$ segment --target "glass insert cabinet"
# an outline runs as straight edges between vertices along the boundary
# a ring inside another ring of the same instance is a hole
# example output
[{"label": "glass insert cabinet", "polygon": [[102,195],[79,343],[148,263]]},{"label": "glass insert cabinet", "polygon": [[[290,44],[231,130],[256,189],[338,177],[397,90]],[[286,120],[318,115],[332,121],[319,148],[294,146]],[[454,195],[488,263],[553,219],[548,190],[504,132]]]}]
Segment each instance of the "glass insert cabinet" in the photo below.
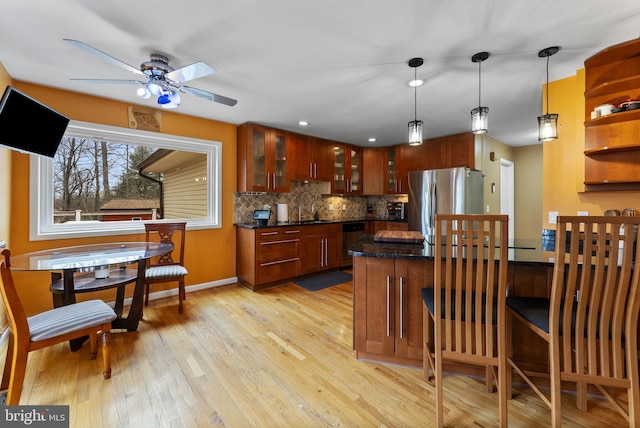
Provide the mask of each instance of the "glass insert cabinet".
[{"label": "glass insert cabinet", "polygon": [[333,149],[334,153],[334,167],[332,185],[332,193],[337,193],[362,194],[361,168],[362,162],[362,149],[356,147],[337,144],[335,144]]}]

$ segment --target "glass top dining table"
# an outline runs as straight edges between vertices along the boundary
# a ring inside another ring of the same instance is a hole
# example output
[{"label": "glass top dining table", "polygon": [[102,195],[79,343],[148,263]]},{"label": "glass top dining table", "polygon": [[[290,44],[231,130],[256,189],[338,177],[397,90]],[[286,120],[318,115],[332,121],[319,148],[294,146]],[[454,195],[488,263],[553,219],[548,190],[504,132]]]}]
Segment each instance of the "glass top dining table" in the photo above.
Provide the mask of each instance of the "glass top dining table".
[{"label": "glass top dining table", "polygon": [[170,252],[173,248],[172,244],[152,242],[119,242],[115,243],[92,244],[68,247],[57,248],[28,253],[11,257],[11,266],[12,270],[29,271],[43,271],[72,270],[76,272],[91,271],[108,267],[134,263]]},{"label": "glass top dining table", "polygon": [[[117,242],[113,243],[92,244],[57,248],[11,256],[11,269],[15,271],[51,271],[52,280],[51,289],[54,307],[58,307],[76,303],[76,293],[80,293],[117,288],[117,292],[114,309],[118,317],[112,323],[112,328],[133,331],[137,329],[142,313],[145,279],[146,259],[170,253],[174,248],[172,244],[156,242]],[[123,318],[124,286],[134,282],[135,286],[128,315]],[[82,346],[82,341],[72,343],[72,351]],[[137,263],[137,270],[126,269],[126,265]],[[99,276],[97,272],[106,272]]]}]

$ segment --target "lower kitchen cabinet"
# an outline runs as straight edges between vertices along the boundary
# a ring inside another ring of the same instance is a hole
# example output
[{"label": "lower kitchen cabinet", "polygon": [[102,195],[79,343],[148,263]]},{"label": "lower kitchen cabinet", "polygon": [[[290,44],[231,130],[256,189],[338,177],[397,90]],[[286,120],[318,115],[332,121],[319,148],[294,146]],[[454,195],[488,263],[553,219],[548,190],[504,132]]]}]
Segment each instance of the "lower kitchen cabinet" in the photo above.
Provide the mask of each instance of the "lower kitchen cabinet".
[{"label": "lower kitchen cabinet", "polygon": [[267,284],[287,279],[298,275],[299,267],[302,227],[284,227],[280,228],[251,229],[245,228],[236,228],[237,242],[237,275],[240,283],[255,291],[266,287]]},{"label": "lower kitchen cabinet", "polygon": [[394,363],[418,367],[422,366],[423,356],[422,308],[423,304],[420,290],[432,282],[433,275],[432,264],[424,260],[398,259],[378,257],[354,257],[354,346],[358,358]]},{"label": "lower kitchen cabinet", "polygon": [[327,224],[323,225],[290,226],[252,229],[240,227],[236,227],[237,247],[236,267],[239,283],[254,291],[260,290],[292,280],[296,277],[326,270],[335,269],[340,267],[342,251],[342,235],[341,224]]},{"label": "lower kitchen cabinet", "polygon": [[321,271],[340,267],[342,246],[341,237],[341,225],[324,225],[306,226],[303,230],[301,241],[300,262],[300,266],[299,275],[304,275]]}]

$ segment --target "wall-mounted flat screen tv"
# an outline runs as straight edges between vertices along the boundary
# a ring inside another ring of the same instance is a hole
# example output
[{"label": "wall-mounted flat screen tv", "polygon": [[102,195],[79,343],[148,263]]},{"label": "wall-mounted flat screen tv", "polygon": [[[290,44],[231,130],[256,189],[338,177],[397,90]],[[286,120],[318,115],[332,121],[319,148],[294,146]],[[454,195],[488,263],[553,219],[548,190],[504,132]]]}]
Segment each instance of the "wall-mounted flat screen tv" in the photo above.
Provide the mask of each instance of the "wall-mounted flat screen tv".
[{"label": "wall-mounted flat screen tv", "polygon": [[47,106],[11,87],[7,86],[0,102],[0,145],[26,153],[35,154],[53,158],[63,137],[69,122],[68,118]]}]

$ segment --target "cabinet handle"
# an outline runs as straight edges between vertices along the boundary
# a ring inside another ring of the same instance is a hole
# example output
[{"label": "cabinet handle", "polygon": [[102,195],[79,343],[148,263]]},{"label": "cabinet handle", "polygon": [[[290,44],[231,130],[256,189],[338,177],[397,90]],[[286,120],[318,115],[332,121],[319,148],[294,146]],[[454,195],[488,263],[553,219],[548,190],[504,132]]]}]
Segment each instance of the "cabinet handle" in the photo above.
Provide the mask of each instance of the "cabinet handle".
[{"label": "cabinet handle", "polygon": [[309,176],[310,178],[314,178],[313,171],[313,165],[314,165],[313,163],[309,163]]},{"label": "cabinet handle", "polygon": [[261,235],[262,236],[276,235],[279,233],[277,232],[262,232]]},{"label": "cabinet handle", "polygon": [[400,330],[400,338],[403,338],[404,323],[403,322],[403,312],[404,300],[403,293],[404,283],[404,279],[401,275],[400,279],[399,300],[400,300],[399,305]]},{"label": "cabinet handle", "polygon": [[286,263],[290,262],[297,261],[300,259],[296,257],[297,258],[294,258],[282,260],[271,262],[261,263],[260,265],[261,267],[278,264]]},{"label": "cabinet handle", "polygon": [[313,177],[316,178],[317,178],[317,163],[312,164],[314,165],[314,172]]},{"label": "cabinet handle", "polygon": [[321,239],[320,242],[321,246],[320,253],[320,266],[323,267],[324,267],[324,239]]},{"label": "cabinet handle", "polygon": [[390,337],[390,306],[389,308],[390,302],[390,278],[391,277],[387,276],[386,285],[386,297],[387,303],[386,324],[386,335]]},{"label": "cabinet handle", "polygon": [[325,266],[328,266],[328,239],[325,239]]},{"label": "cabinet handle", "polygon": [[261,245],[271,245],[278,244],[295,242],[299,242],[299,239],[287,239],[289,240],[283,240],[273,241],[263,242],[259,244]]},{"label": "cabinet handle", "polygon": [[275,191],[276,187],[276,173],[273,173],[273,188]]},{"label": "cabinet handle", "polygon": [[286,234],[296,234],[300,232],[299,230],[289,230],[284,232]]}]

